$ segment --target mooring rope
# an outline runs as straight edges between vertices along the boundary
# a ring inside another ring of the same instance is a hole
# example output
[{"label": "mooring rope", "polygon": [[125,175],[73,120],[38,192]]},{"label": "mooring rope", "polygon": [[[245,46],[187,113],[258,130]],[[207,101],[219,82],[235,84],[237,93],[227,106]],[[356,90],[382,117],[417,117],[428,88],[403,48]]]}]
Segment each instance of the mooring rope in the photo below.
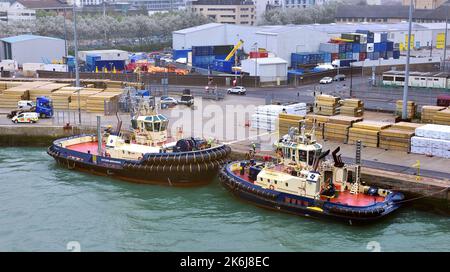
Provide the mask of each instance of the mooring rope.
[{"label": "mooring rope", "polygon": [[435,192],[425,195],[419,197],[413,198],[408,199],[396,202],[394,203],[398,204],[414,201],[429,197],[443,192],[446,191],[448,191],[450,188],[450,187],[447,187],[443,189],[436,192]]}]

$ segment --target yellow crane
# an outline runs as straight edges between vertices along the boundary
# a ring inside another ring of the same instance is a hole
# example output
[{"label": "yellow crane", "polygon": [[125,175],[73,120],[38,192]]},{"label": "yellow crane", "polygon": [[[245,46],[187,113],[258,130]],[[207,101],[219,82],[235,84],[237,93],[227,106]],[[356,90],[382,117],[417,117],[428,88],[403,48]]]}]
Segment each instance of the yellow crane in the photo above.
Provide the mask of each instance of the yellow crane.
[{"label": "yellow crane", "polygon": [[225,59],[225,61],[229,61],[240,47],[243,45],[244,41],[241,39],[234,47],[233,49],[228,55]]}]

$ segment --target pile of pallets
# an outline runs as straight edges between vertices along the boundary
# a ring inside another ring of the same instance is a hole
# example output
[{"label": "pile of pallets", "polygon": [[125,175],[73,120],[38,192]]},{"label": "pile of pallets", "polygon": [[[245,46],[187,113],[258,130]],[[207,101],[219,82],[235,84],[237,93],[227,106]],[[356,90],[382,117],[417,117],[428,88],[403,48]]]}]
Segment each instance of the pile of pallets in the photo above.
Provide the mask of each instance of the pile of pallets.
[{"label": "pile of pallets", "polygon": [[421,121],[424,123],[433,123],[433,118],[435,114],[439,111],[446,109],[445,107],[439,106],[429,106],[427,105],[422,107],[421,116]]},{"label": "pile of pallets", "polygon": [[324,137],[324,133],[325,125],[328,121],[329,117],[327,116],[318,115],[314,114],[308,114],[310,115],[306,115],[305,122],[305,127],[307,131],[308,132],[312,130],[313,126],[315,127],[315,135],[317,139],[323,139]]},{"label": "pile of pallets", "polygon": [[300,121],[305,119],[305,117],[301,115],[291,114],[280,113],[279,115],[278,124],[278,132],[280,136],[280,137],[287,134],[292,127],[300,129]]},{"label": "pile of pallets", "polygon": [[446,125],[450,125],[450,106],[449,108],[439,111],[436,112],[433,117],[433,123],[435,124]]},{"label": "pile of pallets", "polygon": [[393,150],[409,152],[411,147],[411,138],[414,134],[416,128],[423,126],[423,124],[412,123],[404,122],[400,122],[395,124],[388,128],[384,129],[380,132],[379,139],[379,147],[388,150]]},{"label": "pile of pallets", "polygon": [[314,105],[314,113],[320,115],[331,116],[335,115],[339,113],[340,104],[339,103],[340,98],[329,95],[319,95],[318,97],[317,95]]},{"label": "pile of pallets", "polygon": [[357,122],[361,122],[363,119],[359,117],[354,117],[338,115],[337,116],[333,116],[329,118],[327,123],[325,124],[324,135],[324,139],[338,142],[345,143],[348,141],[348,135],[349,129],[353,124]]},{"label": "pile of pallets", "polygon": [[104,90],[106,91],[102,92],[92,95],[87,98],[86,106],[86,110],[89,112],[98,113],[105,113],[107,110],[109,106],[117,106],[118,104],[121,93],[115,92],[109,92],[108,90]]},{"label": "pile of pallets", "polygon": [[79,108],[82,110],[86,110],[87,101],[90,96],[97,94],[103,91],[103,89],[87,88],[83,88],[79,93],[79,100],[78,97],[78,92],[75,92],[72,97],[71,101],[69,103],[69,109],[74,110],[78,109]]},{"label": "pile of pallets", "polygon": [[[415,116],[416,109],[416,105],[414,101],[407,101],[407,118],[410,119],[414,118]],[[402,116],[403,106],[403,101],[401,100],[397,100],[396,103],[396,115],[398,116]]]},{"label": "pile of pallets", "polygon": [[379,134],[381,130],[390,127],[391,125],[390,123],[370,121],[364,121],[358,122],[353,124],[353,126],[349,130],[348,144],[355,144],[359,140],[362,142],[363,146],[372,147],[378,147],[379,139]]},{"label": "pile of pallets", "polygon": [[345,100],[341,100],[340,114],[343,115],[351,116],[355,117],[359,117],[363,116],[364,112],[364,103],[359,99],[343,99]]},{"label": "pile of pallets", "polygon": [[71,97],[75,96],[80,88],[74,87],[64,87],[54,92],[53,91],[50,97],[52,100],[54,109],[67,110],[69,109],[69,104],[73,98]]}]

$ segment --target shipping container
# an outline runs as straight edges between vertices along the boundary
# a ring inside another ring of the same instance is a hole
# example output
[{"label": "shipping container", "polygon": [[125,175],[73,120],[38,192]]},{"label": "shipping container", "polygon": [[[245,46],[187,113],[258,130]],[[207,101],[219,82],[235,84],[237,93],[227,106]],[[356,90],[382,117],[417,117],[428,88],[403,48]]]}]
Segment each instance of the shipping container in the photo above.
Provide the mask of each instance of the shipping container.
[{"label": "shipping container", "polygon": [[358,33],[366,34],[367,36],[367,43],[373,43],[374,41],[373,42],[374,38],[374,33],[370,31],[366,30],[356,30],[357,34]]},{"label": "shipping container", "polygon": [[213,65],[213,70],[226,73],[232,73],[232,67],[234,66],[234,62],[232,61],[218,60],[214,60]]},{"label": "shipping container", "polygon": [[394,49],[394,42],[390,41],[387,41],[386,44],[386,51],[393,51]]},{"label": "shipping container", "polygon": [[346,43],[343,43],[339,44],[339,53],[345,53],[346,51],[346,47],[347,49]]},{"label": "shipping container", "polygon": [[366,53],[367,51],[367,43],[363,44],[361,44],[360,47],[360,51],[358,52],[362,52]]},{"label": "shipping container", "polygon": [[346,43],[346,51],[344,52],[349,53],[347,52],[352,52],[353,48],[353,44],[351,43]]},{"label": "shipping container", "polygon": [[353,53],[352,59],[357,60],[359,60],[360,56],[360,53]]},{"label": "shipping container", "polygon": [[366,59],[374,60],[374,53],[372,52],[368,52],[367,55]]},{"label": "shipping container", "polygon": [[352,52],[355,53],[359,53],[360,51],[360,47],[362,46],[358,43],[353,43],[352,46]]},{"label": "shipping container", "polygon": [[339,54],[337,53],[332,53],[331,56],[331,61],[333,61],[337,59],[339,59]]},{"label": "shipping container", "polygon": [[374,51],[374,43],[368,43],[366,49],[367,49],[366,52],[369,53],[373,53]]},{"label": "shipping container", "polygon": [[187,60],[188,56],[188,53],[192,51],[193,50],[173,50],[172,54],[174,55],[172,57],[174,61],[175,60],[182,58],[186,58]]},{"label": "shipping container", "polygon": [[249,52],[250,59],[251,58],[268,58],[268,52],[257,52],[251,51],[253,52]]},{"label": "shipping container", "polygon": [[387,51],[386,54],[386,58],[388,59],[393,58],[393,51]]},{"label": "shipping container", "polygon": [[367,57],[367,53],[365,53],[361,52],[360,54],[359,52],[359,61],[364,61]]},{"label": "shipping container", "polygon": [[340,53],[339,55],[339,59],[346,59],[346,53]]},{"label": "shipping container", "polygon": [[380,52],[373,52],[373,56],[374,58],[372,59],[377,60],[380,58]]},{"label": "shipping container", "polygon": [[353,59],[353,53],[351,52],[347,52],[346,55],[346,59]]}]

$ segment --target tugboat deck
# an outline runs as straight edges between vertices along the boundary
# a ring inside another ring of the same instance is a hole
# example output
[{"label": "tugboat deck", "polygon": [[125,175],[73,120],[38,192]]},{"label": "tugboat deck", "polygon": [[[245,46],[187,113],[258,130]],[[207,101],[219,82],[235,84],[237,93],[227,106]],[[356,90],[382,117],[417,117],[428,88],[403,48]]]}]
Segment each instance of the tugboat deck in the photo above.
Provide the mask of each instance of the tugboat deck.
[{"label": "tugboat deck", "polygon": [[[96,141],[94,142],[86,142],[78,144],[70,145],[66,147],[67,149],[79,152],[86,153],[90,152],[90,154],[97,155],[98,155],[98,142]],[[105,148],[105,144],[103,144],[103,148]]]},{"label": "tugboat deck", "polygon": [[[355,195],[350,193],[350,191],[344,191],[342,192],[338,192],[336,196],[332,198],[329,198],[329,201],[335,203],[352,206],[362,207],[371,205],[377,203],[383,202],[385,199],[385,197],[379,196],[372,196],[365,194],[360,193]],[[239,171],[233,171],[234,175],[248,182],[253,184],[254,182],[249,179],[247,170],[242,176]],[[327,200],[328,198],[322,196],[322,200]]]}]

